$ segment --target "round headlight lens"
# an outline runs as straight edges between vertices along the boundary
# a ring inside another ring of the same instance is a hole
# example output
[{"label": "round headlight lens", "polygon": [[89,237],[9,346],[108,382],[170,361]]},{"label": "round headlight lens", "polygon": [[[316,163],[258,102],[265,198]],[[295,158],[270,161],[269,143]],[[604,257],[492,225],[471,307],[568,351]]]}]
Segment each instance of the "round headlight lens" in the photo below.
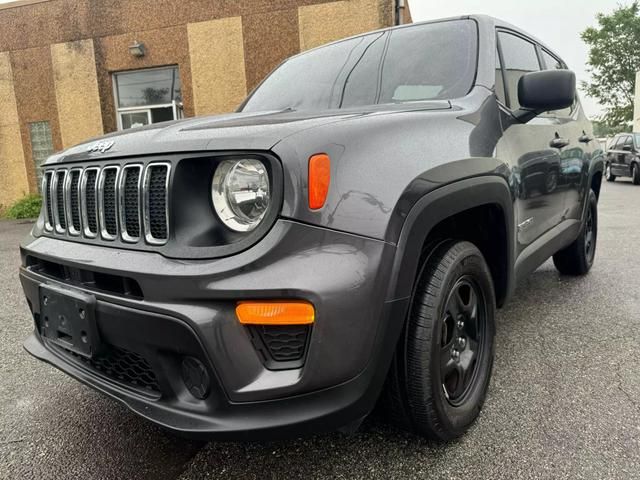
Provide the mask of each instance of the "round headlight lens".
[{"label": "round headlight lens", "polygon": [[268,173],[265,166],[261,161],[254,159],[242,159],[240,160],[226,160],[220,163],[214,174],[212,185],[212,199],[216,213],[226,226],[235,231],[242,232],[251,231],[257,227],[265,215],[270,203],[270,190]]}]

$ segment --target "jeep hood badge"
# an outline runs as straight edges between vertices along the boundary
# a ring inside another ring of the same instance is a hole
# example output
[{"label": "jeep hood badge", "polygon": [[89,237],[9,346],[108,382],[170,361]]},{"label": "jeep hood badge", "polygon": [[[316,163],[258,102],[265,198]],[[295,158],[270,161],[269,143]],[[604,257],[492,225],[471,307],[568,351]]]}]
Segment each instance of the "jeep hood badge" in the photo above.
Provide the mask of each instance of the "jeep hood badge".
[{"label": "jeep hood badge", "polygon": [[108,150],[113,146],[115,142],[113,141],[103,141],[90,145],[86,150],[90,153],[104,153]]}]

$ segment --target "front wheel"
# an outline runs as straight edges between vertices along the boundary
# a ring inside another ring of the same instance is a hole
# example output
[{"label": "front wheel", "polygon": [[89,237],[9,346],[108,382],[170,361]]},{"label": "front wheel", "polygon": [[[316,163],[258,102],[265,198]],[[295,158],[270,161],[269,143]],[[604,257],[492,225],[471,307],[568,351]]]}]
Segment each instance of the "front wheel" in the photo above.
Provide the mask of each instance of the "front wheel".
[{"label": "front wheel", "polygon": [[605,179],[609,182],[614,182],[616,178],[616,176],[611,173],[611,165],[609,164],[607,164],[605,170]]},{"label": "front wheel", "polygon": [[482,253],[471,243],[464,241],[451,241],[440,245],[424,261],[417,283],[406,325],[388,379],[385,395],[387,412],[400,426],[434,440],[447,441],[461,436],[477,418],[485,399],[490,379],[494,353],[495,313],[495,294],[491,275]]},{"label": "front wheel", "polygon": [[634,185],[640,185],[640,169],[638,168],[638,164],[634,163],[632,165],[632,169],[631,173],[632,179]]},{"label": "front wheel", "polygon": [[598,221],[597,208],[597,198],[594,191],[590,190],[585,221],[578,237],[574,242],[564,249],[556,253],[553,257],[554,264],[560,273],[568,275],[582,275],[587,274],[594,262],[596,249]]}]

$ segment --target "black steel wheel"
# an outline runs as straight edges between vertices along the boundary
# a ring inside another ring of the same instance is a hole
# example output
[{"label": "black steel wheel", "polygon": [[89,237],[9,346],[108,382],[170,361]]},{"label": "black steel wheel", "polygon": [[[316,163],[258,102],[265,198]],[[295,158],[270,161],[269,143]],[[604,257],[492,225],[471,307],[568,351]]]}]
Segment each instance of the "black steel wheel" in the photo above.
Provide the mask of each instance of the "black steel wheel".
[{"label": "black steel wheel", "polygon": [[451,405],[457,406],[463,403],[477,375],[478,358],[482,356],[483,340],[486,334],[486,310],[482,293],[471,276],[465,276],[455,284],[449,295],[442,320],[440,370],[443,392]]},{"label": "black steel wheel", "polygon": [[434,440],[445,441],[456,438],[465,433],[478,416],[487,393],[493,363],[495,299],[492,277],[482,253],[471,243],[464,241],[448,241],[435,248],[423,262],[406,325],[387,381],[384,405],[391,419],[404,428]]},{"label": "black steel wheel", "polygon": [[577,239],[567,247],[556,253],[553,257],[554,264],[560,273],[568,275],[585,275],[591,268],[595,259],[598,226],[597,199],[595,192],[591,189],[588,199],[587,209],[582,227]]}]

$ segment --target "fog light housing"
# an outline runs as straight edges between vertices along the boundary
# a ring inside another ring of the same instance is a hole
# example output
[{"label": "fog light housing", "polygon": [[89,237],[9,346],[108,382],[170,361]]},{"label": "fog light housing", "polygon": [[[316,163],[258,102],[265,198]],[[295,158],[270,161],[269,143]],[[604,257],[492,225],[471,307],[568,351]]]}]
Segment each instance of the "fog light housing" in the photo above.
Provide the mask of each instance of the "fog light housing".
[{"label": "fog light housing", "polygon": [[193,357],[184,357],[182,361],[182,377],[185,385],[189,391],[196,399],[203,400],[208,397],[210,390],[210,377],[207,370],[201,361]]}]

